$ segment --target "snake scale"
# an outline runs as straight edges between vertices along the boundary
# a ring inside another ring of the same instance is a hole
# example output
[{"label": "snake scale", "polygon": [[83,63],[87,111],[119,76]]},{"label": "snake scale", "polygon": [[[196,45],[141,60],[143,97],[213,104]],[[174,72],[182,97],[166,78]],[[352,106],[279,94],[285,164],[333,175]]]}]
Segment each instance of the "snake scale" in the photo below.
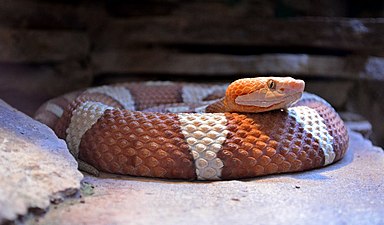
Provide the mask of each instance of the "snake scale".
[{"label": "snake scale", "polygon": [[79,168],[97,175],[99,171],[125,175],[192,180],[222,180],[248,178],[271,174],[304,171],[325,166],[340,160],[344,155],[348,146],[348,133],[343,121],[329,103],[315,95],[303,92],[305,82],[287,77],[257,77],[238,80],[228,85],[193,84],[173,82],[136,82],[90,88],[82,91],[73,92],[48,101],[36,111],[35,118],[52,128],[58,136],[66,141],[70,151],[79,163]]}]

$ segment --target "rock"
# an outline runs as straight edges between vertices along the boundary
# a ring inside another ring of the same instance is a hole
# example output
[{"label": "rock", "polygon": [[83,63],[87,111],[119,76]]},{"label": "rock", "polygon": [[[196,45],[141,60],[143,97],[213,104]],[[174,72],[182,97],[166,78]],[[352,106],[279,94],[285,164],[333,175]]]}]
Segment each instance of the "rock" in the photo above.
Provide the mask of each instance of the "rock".
[{"label": "rock", "polygon": [[2,6],[0,9],[0,23],[2,26],[22,28],[47,29],[83,29],[86,27],[79,13],[77,13],[77,8],[71,4],[54,4],[40,1],[20,0],[2,0]]},{"label": "rock", "polygon": [[253,74],[280,75],[282,76],[291,75],[307,77],[320,77],[346,79],[370,78],[383,79],[384,69],[384,58],[377,57],[343,56],[320,56],[305,54],[281,54],[241,55],[219,54],[209,53],[205,54],[179,53],[168,50],[148,50],[138,49],[125,51],[124,50],[112,50],[92,52],[92,66],[97,74],[125,73],[130,74],[140,73],[145,74],[183,74],[200,76],[205,75],[217,76],[224,75]]},{"label": "rock", "polygon": [[291,15],[284,15],[287,16],[298,16],[296,15],[312,17],[316,16],[327,17],[347,17],[347,6],[346,1],[341,1],[325,0],[313,2],[311,3],[307,1],[303,0],[283,0],[279,2],[281,3],[286,11],[289,11]]},{"label": "rock", "polygon": [[89,40],[85,32],[73,31],[62,31],[52,30],[48,31],[40,30],[28,30],[18,29],[0,28],[0,62],[15,63],[41,63],[84,59],[88,54],[90,46]]},{"label": "rock", "polygon": [[[372,125],[372,133],[370,137],[374,143],[380,146],[384,146],[384,128],[383,123],[384,101],[384,93],[383,88],[384,82],[383,80],[368,80],[361,80],[356,84],[350,97],[347,106],[347,111],[354,112],[360,114],[369,121]],[[384,77],[382,74],[380,79]]]},{"label": "rock", "polygon": [[88,68],[83,68],[81,64],[76,62],[67,62],[54,65],[36,65],[14,64],[0,64],[0,69],[1,73],[0,78],[0,97],[19,110],[29,115],[33,115],[39,106],[49,99],[70,91],[87,87],[90,85],[92,78],[92,74]]},{"label": "rock", "polygon": [[52,224],[58,221],[62,224],[196,224],[348,224],[384,224],[384,185],[384,153],[381,148],[375,147],[358,133],[350,132],[350,147],[344,159],[337,163],[324,168],[305,172],[263,177],[238,181],[198,182],[170,181],[154,179],[137,178],[103,174],[102,178],[85,177],[86,186],[81,199],[59,205],[56,209],[50,211],[42,218],[32,224],[39,225],[45,225]]},{"label": "rock", "polygon": [[382,81],[383,80],[384,72],[384,59],[381,57],[371,57],[367,59],[365,65],[365,71],[361,71],[360,73],[360,77],[363,79],[380,80]]},{"label": "rock", "polygon": [[0,15],[0,26],[3,27],[28,29],[45,30],[77,30],[77,31],[89,29],[92,25],[101,26],[103,22],[101,21],[106,19],[107,13],[104,8],[105,2],[70,1],[53,1],[19,0],[1,0]]},{"label": "rock", "polygon": [[343,109],[343,108],[348,100],[349,94],[351,90],[354,86],[352,81],[344,80],[313,80],[309,79],[306,81],[306,85],[305,90],[308,92],[316,94],[320,96],[326,100],[337,110]]},{"label": "rock", "polygon": [[349,121],[345,123],[347,124],[346,125],[349,129],[359,133],[363,135],[364,138],[369,138],[372,133],[372,124],[367,121]]},{"label": "rock", "polygon": [[22,218],[32,209],[39,211],[45,211],[52,202],[56,203],[78,192],[83,175],[77,169],[77,164],[75,160],[69,152],[63,140],[59,140],[52,131],[46,126],[19,112],[2,101],[0,101],[0,209],[0,224]]},{"label": "rock", "polygon": [[133,19],[113,20],[109,23],[104,32],[93,36],[96,50],[102,48],[107,49],[113,47],[117,49],[137,43],[166,45],[219,46],[272,46],[276,48],[318,48],[338,50],[349,52],[358,52],[368,54],[376,54],[381,53],[384,45],[384,20],[378,19],[334,18],[330,17],[296,18],[242,18],[213,16],[209,17],[170,16],[166,17],[145,17]]},{"label": "rock", "polygon": [[364,138],[369,138],[372,133],[372,124],[360,115],[355,113],[347,112],[342,112],[344,113],[340,113],[340,115],[347,127],[351,130],[359,133],[363,135]]}]

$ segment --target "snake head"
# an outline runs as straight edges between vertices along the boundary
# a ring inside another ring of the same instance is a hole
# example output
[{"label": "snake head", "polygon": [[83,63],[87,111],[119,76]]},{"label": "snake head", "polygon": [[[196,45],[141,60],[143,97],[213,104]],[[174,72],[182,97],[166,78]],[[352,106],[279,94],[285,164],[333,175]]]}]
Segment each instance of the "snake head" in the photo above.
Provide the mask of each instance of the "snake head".
[{"label": "snake head", "polygon": [[235,112],[261,112],[284,108],[288,107],[299,100],[304,90],[305,84],[303,80],[300,80],[289,77],[258,77],[256,78],[248,78],[237,80],[230,84],[227,89],[224,102],[228,111]]}]

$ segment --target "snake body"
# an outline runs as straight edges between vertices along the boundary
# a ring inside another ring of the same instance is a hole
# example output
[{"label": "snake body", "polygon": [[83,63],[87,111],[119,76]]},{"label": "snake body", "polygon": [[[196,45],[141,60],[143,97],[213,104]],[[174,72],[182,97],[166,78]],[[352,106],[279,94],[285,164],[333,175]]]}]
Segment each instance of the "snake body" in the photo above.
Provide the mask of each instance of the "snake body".
[{"label": "snake body", "polygon": [[[315,95],[306,93],[296,102],[290,101],[292,105],[286,108],[280,103],[273,104],[263,100],[260,104],[268,110],[255,109],[261,113],[246,112],[253,107],[245,105],[255,96],[268,95],[265,90],[258,94],[251,88],[234,89],[232,95],[245,96],[235,101],[245,104],[238,111],[232,108],[226,99],[216,100],[226,94],[231,97],[226,85],[202,85],[166,82],[138,82],[92,88],[83,91],[73,92],[48,101],[37,111],[35,118],[51,127],[59,137],[65,139],[70,150],[83,170],[93,173],[100,171],[117,174],[151,177],[195,180],[221,180],[247,178],[271,174],[303,171],[323,167],[341,159],[348,148],[348,136],[346,127],[334,109],[323,99]],[[258,79],[239,82],[250,82],[255,88]],[[283,95],[284,88],[280,88],[279,94]],[[269,88],[275,86],[269,82]]]}]

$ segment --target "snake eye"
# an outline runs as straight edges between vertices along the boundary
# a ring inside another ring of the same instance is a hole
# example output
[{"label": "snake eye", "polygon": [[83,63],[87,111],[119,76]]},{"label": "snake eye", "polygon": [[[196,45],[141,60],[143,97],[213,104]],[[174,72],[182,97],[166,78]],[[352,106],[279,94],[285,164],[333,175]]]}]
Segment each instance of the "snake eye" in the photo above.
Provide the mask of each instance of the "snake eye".
[{"label": "snake eye", "polygon": [[269,88],[274,90],[275,88],[276,90],[276,82],[273,80],[268,80],[267,84]]}]

